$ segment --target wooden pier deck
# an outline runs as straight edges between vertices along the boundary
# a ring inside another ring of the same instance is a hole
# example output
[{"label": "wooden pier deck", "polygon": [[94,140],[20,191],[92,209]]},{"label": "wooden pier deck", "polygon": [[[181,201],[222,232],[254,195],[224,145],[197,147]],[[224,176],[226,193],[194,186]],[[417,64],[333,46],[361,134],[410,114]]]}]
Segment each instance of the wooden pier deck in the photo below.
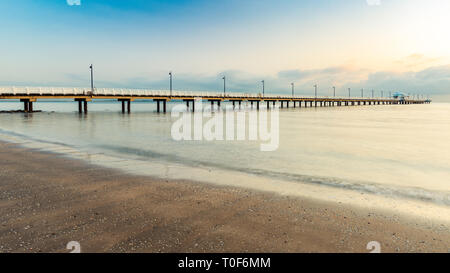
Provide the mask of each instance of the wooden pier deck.
[{"label": "wooden pier deck", "polygon": [[256,109],[260,110],[261,104],[265,103],[267,108],[273,107],[278,103],[280,108],[299,107],[328,107],[341,106],[374,105],[413,104],[429,104],[432,100],[426,99],[403,98],[401,99],[396,98],[354,97],[316,97],[300,96],[278,95],[270,95],[239,93],[226,93],[228,94],[209,92],[194,92],[155,90],[135,90],[113,89],[97,89],[92,91],[80,88],[0,88],[0,100],[18,100],[24,103],[24,112],[33,112],[33,103],[39,100],[73,100],[78,102],[78,111],[81,113],[88,113],[88,102],[96,100],[116,100],[122,103],[122,113],[131,112],[131,102],[138,100],[149,100],[157,103],[157,112],[167,112],[167,102],[175,100],[186,102],[187,108],[195,110],[193,101],[202,100],[211,102],[212,107],[215,103],[220,107],[221,102],[225,101],[230,102],[234,105],[238,104],[240,108],[242,102],[249,102],[252,107],[256,104]]}]

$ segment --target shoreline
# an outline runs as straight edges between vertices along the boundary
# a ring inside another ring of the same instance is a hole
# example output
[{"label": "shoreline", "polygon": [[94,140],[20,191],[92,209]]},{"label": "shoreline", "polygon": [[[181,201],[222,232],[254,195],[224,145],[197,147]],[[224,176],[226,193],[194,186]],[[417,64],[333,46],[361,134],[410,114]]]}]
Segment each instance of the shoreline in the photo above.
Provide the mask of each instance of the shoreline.
[{"label": "shoreline", "polygon": [[48,153],[38,152],[9,143],[0,142],[0,163],[2,167],[0,173],[0,220],[0,252],[69,252],[64,248],[69,241],[79,241],[83,252],[296,252],[369,252],[366,248],[368,241],[380,241],[382,252],[448,252],[450,248],[450,237],[449,226],[445,224],[428,224],[373,209],[357,208],[341,204],[306,199],[231,187],[224,187],[198,182],[160,179],[126,174],[117,170],[94,166],[84,162]]}]

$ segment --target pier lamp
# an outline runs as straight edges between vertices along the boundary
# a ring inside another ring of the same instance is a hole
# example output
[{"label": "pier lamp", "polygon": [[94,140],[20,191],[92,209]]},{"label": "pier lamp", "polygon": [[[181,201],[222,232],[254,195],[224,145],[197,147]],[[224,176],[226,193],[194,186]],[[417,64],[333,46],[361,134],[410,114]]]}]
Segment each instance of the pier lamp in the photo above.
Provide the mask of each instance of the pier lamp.
[{"label": "pier lamp", "polygon": [[333,86],[333,96],[336,97],[336,88],[337,87]]},{"label": "pier lamp", "polygon": [[[317,83],[315,86],[314,84],[315,92],[315,97],[317,100],[317,87],[318,89]],[[317,103],[317,102],[316,101],[316,103]]]},{"label": "pier lamp", "polygon": [[348,88],[348,92],[350,98],[351,96],[351,88]]},{"label": "pier lamp", "polygon": [[173,75],[171,70],[169,73],[170,83],[170,97],[172,97],[172,79]]},{"label": "pier lamp", "polygon": [[223,78],[223,89],[224,91],[223,90],[224,94],[224,99],[226,95],[226,76],[223,76],[222,80]]},{"label": "pier lamp", "polygon": [[364,89],[361,89],[361,97],[364,98]]},{"label": "pier lamp", "polygon": [[294,83],[291,83],[292,91],[292,97],[294,97]]},{"label": "pier lamp", "polygon": [[90,65],[91,82],[91,91],[92,95],[94,93],[94,89],[93,76],[93,64]]},{"label": "pier lamp", "polygon": [[265,96],[265,80],[260,81],[262,82],[262,85],[263,97]]},{"label": "pier lamp", "polygon": [[374,98],[374,90],[372,90],[372,98]]}]

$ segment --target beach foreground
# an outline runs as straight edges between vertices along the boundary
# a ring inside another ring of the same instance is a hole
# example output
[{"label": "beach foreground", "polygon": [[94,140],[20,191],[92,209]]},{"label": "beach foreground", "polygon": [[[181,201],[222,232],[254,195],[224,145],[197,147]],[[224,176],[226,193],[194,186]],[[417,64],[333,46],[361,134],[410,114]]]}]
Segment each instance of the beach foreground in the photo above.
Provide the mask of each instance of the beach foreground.
[{"label": "beach foreground", "polygon": [[21,148],[14,144],[0,143],[0,252],[68,252],[65,245],[71,241],[79,241],[82,252],[370,252],[365,248],[370,241],[380,241],[382,252],[448,252],[450,248],[450,234],[448,225],[423,221],[382,211],[354,208],[341,204],[321,202],[228,187],[219,187],[188,181],[170,181],[140,176],[131,176],[118,171],[94,166],[76,160]]}]

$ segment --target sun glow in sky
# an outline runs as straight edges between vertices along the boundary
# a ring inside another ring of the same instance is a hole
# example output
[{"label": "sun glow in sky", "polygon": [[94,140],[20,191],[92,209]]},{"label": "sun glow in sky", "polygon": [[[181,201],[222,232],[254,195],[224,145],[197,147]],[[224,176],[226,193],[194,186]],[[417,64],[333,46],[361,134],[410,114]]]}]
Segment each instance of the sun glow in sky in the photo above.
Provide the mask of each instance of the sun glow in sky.
[{"label": "sun glow in sky", "polygon": [[260,79],[266,79],[268,90],[278,93],[289,92],[291,82],[295,82],[299,92],[308,93],[317,82],[325,93],[334,85],[343,90],[347,87],[406,91],[445,95],[450,91],[450,39],[447,28],[450,24],[450,0],[381,0],[379,5],[369,5],[375,1],[359,0],[229,0],[222,1],[192,0],[163,1],[159,0],[131,0],[125,1],[81,0],[81,5],[68,5],[66,0],[44,1],[20,0],[2,0],[0,4],[0,31],[2,56],[0,70],[0,85],[46,85],[85,86],[89,84],[88,66],[92,62],[96,67],[96,87],[167,88],[167,71],[174,71],[177,89],[215,90],[220,87],[220,75],[228,75],[230,89],[238,91],[258,91]]}]

